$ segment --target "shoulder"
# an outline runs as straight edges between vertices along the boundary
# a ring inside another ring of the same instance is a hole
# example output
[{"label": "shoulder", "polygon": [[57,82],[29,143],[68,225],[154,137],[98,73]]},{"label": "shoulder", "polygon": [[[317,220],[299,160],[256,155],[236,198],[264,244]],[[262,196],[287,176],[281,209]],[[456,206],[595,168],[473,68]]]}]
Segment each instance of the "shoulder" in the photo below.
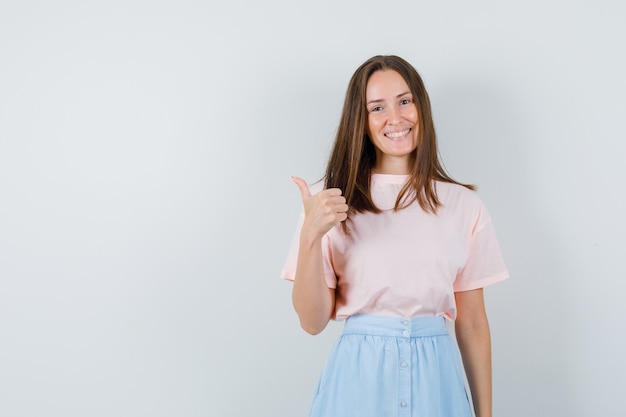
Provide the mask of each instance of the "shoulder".
[{"label": "shoulder", "polygon": [[434,183],[438,198],[443,202],[446,201],[455,200],[462,201],[469,204],[483,204],[477,192],[459,184],[445,182],[439,181],[435,181]]},{"label": "shoulder", "polygon": [[477,192],[468,188],[458,184],[439,181],[435,181],[437,195],[445,211],[461,214],[474,218],[488,216],[486,209],[482,201]]}]

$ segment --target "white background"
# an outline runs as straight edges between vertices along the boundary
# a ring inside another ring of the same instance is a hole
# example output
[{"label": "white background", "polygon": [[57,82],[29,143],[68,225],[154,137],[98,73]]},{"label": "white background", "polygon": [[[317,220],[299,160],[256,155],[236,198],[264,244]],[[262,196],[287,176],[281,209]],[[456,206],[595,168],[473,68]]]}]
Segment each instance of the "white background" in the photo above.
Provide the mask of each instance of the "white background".
[{"label": "white background", "polygon": [[0,416],[246,416],[289,417],[306,415],[317,377],[342,324],[333,322],[323,334],[312,338],[299,328],[290,300],[291,285],[278,277],[300,211],[300,195],[289,177],[296,174],[312,182],[321,178],[349,78],[356,67],[373,54],[398,54],[420,70],[431,96],[443,160],[454,178],[475,184],[490,210],[512,278],[486,290],[494,348],[494,409],[496,417],[626,415],[623,376],[626,371],[624,324],[626,205],[624,196],[626,111],[625,6],[619,0],[443,1],[172,1],[0,1]]}]

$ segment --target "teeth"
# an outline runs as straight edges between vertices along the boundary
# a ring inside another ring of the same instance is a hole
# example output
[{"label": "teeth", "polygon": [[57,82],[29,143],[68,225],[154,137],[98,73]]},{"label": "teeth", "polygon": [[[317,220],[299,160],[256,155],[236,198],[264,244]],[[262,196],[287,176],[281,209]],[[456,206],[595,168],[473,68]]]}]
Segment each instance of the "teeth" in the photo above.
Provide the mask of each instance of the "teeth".
[{"label": "teeth", "polygon": [[404,136],[409,133],[410,129],[409,129],[399,132],[388,133],[384,135],[386,136],[393,139],[394,138],[396,138]]}]

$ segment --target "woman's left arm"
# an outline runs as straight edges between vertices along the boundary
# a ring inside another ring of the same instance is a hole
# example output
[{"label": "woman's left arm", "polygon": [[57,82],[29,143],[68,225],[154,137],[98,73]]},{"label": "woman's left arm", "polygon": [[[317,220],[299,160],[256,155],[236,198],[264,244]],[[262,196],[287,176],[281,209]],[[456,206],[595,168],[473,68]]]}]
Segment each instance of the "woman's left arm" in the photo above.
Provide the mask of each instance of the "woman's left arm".
[{"label": "woman's left arm", "polygon": [[485,308],[482,288],[473,290],[455,293],[457,309],[457,318],[455,322],[455,332],[472,396],[476,417],[492,417],[492,380],[491,357],[491,343],[489,326]]}]

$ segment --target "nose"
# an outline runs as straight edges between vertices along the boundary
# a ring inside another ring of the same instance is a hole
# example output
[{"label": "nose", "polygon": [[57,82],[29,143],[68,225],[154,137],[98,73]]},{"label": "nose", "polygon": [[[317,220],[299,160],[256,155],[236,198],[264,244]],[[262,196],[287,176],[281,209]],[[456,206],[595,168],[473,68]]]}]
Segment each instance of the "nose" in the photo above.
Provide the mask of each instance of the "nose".
[{"label": "nose", "polygon": [[400,122],[401,118],[401,113],[400,109],[395,106],[391,106],[389,109],[388,114],[388,123],[391,124],[396,124]]}]

